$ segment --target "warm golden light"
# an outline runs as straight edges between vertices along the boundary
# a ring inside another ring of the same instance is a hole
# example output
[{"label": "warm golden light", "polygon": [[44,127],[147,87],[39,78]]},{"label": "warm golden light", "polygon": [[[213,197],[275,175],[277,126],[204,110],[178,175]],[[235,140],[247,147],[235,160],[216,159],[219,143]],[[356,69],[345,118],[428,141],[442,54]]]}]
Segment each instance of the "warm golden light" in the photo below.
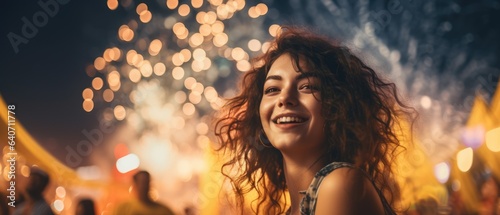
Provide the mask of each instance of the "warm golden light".
[{"label": "warm golden light", "polygon": [[92,99],[94,95],[92,90],[89,88],[85,88],[82,93],[83,100],[84,99]]},{"label": "warm golden light", "polygon": [[112,90],[108,89],[106,89],[105,91],[104,89],[103,96],[104,101],[109,102],[111,102],[114,98],[114,92]]},{"label": "warm golden light", "polygon": [[192,77],[189,77],[185,79],[184,84],[185,88],[190,89],[192,89],[195,85],[197,83],[196,79]]},{"label": "warm golden light", "polygon": [[270,26],[269,29],[269,34],[274,37],[276,37],[279,33],[281,31],[281,27],[279,25],[275,24],[274,24]]},{"label": "warm golden light", "polygon": [[177,129],[183,129],[185,125],[185,121],[183,117],[177,116],[178,117],[174,117],[172,121],[172,123],[175,127]]},{"label": "warm golden light", "polygon": [[120,59],[121,55],[121,50],[119,48],[115,47],[111,49],[110,56],[112,60],[116,61]]},{"label": "warm golden light", "polygon": [[94,66],[96,69],[97,70],[103,70],[106,64],[106,63],[105,59],[101,57],[97,57],[94,62]]},{"label": "warm golden light", "polygon": [[130,27],[126,25],[122,25],[119,29],[119,30],[118,34],[120,39],[124,41],[130,41],[134,38],[134,34],[133,30],[129,28]]},{"label": "warm golden light", "polygon": [[486,135],[485,139],[487,148],[491,150],[493,152],[499,152],[500,150],[500,127],[497,127],[497,128],[487,131],[485,137]]},{"label": "warm golden light", "polygon": [[473,161],[473,149],[470,147],[469,147],[462,150],[457,153],[457,165],[460,171],[465,172],[466,172],[471,168]]},{"label": "warm golden light", "polygon": [[192,91],[189,95],[189,101],[194,104],[198,104],[201,100],[202,98],[200,94],[193,92]]},{"label": "warm golden light", "polygon": [[192,60],[191,67],[194,72],[201,72],[203,70],[203,66],[204,66],[202,61],[194,60],[193,62]]},{"label": "warm golden light", "polygon": [[184,114],[189,116],[194,114],[196,109],[194,105],[191,103],[186,103],[184,104],[182,109]]},{"label": "warm golden light", "polygon": [[200,135],[204,135],[208,133],[209,129],[208,125],[206,123],[202,122],[201,122],[197,124],[196,129],[197,133]]},{"label": "warm golden light", "polygon": [[215,100],[218,96],[218,94],[215,88],[211,86],[209,86],[205,88],[204,93],[205,97],[208,102],[214,102]]},{"label": "warm golden light", "polygon": [[200,35],[206,36],[210,35],[212,32],[212,27],[208,24],[202,24],[201,26],[200,24],[199,31],[202,34]]},{"label": "warm golden light", "polygon": [[241,60],[237,62],[236,66],[239,71],[244,72],[249,71],[251,67],[251,64],[246,60]]},{"label": "warm golden light", "polygon": [[216,35],[215,36],[213,39],[213,44],[217,47],[221,47],[225,45],[228,41],[229,38],[228,37],[225,33],[221,33]]},{"label": "warm golden light", "polygon": [[146,60],[140,68],[140,73],[141,71],[142,76],[146,77],[150,77],[152,75],[153,71],[153,69],[149,61]]},{"label": "warm golden light", "polygon": [[176,8],[177,7],[179,2],[177,1],[179,0],[167,0],[166,3],[167,7],[172,10]]},{"label": "warm golden light", "polygon": [[211,27],[212,31],[212,34],[215,35],[222,33],[224,30],[224,25],[221,21],[217,21],[213,23]]},{"label": "warm golden light", "polygon": [[129,79],[134,83],[138,83],[141,79],[141,72],[139,70],[134,68],[135,69],[131,69],[128,75],[129,75]]},{"label": "warm golden light", "polygon": [[155,74],[155,75],[160,76],[161,76],[166,72],[166,68],[165,64],[164,64],[160,62],[155,64],[153,69]]},{"label": "warm golden light", "polygon": [[147,22],[151,21],[152,17],[152,13],[149,11],[144,11],[146,12],[142,12],[144,13],[140,15],[140,18],[141,22],[145,23],[149,23]]},{"label": "warm golden light", "polygon": [[183,91],[177,91],[174,96],[174,100],[178,103],[181,104],[185,102],[187,98],[186,93]]},{"label": "warm golden light", "polygon": [[114,108],[113,112],[116,119],[120,121],[124,119],[125,119],[126,115],[126,111],[124,107],[122,105],[118,105]]},{"label": "warm golden light", "polygon": [[99,77],[95,77],[92,81],[92,86],[95,90],[99,90],[102,89],[103,85],[103,80]]},{"label": "warm golden light", "polygon": [[141,4],[137,5],[136,9],[136,13],[139,15],[143,15],[147,10],[148,12],[148,6],[144,3],[139,3]]},{"label": "warm golden light", "polygon": [[149,46],[149,50],[148,50],[151,56],[156,56],[160,51],[162,47],[162,42],[158,39],[156,39],[152,41]]},{"label": "warm golden light", "polygon": [[107,3],[107,5],[110,10],[114,10],[117,9],[118,5],[118,1],[116,0],[108,0]]},{"label": "warm golden light", "polygon": [[232,48],[231,56],[233,59],[238,61],[243,59],[245,56],[245,52],[242,48],[238,47],[237,47],[233,49]]},{"label": "warm golden light", "polygon": [[183,55],[179,53],[175,53],[174,55],[173,53],[172,59],[172,63],[176,66],[181,66],[184,62],[184,58],[183,60],[184,56]]},{"label": "warm golden light", "polygon": [[134,59],[136,57],[137,53],[135,50],[129,50],[126,55],[127,62],[129,65],[133,65]]},{"label": "warm golden light", "polygon": [[207,0],[214,6],[220,6],[218,5],[222,4],[223,0]]},{"label": "warm golden light", "polygon": [[260,50],[261,48],[261,43],[260,41],[256,39],[253,39],[248,42],[248,47],[250,50],[255,52]]},{"label": "warm golden light", "polygon": [[82,105],[84,110],[87,112],[93,111],[92,110],[94,107],[94,103],[93,101],[89,99],[85,99]]},{"label": "warm golden light", "polygon": [[193,87],[190,89],[195,93],[201,95],[203,93],[204,89],[204,87],[202,83],[196,82],[198,83],[195,83]]},{"label": "warm golden light", "polygon": [[120,84],[120,75],[116,70],[111,72],[108,75],[108,82],[109,86],[115,86]]},{"label": "warm golden light", "polygon": [[176,34],[178,36],[184,34],[187,30],[185,26],[182,22],[178,22],[174,24],[172,29],[175,35]]},{"label": "warm golden light", "polygon": [[64,198],[66,195],[66,189],[65,191],[64,187],[58,186],[56,189],[56,196],[60,198]]},{"label": "warm golden light", "polygon": [[210,11],[205,14],[204,19],[205,23],[210,24],[214,24],[217,19],[217,14],[215,12],[211,11]]},{"label": "warm golden light", "polygon": [[182,16],[186,16],[190,13],[190,9],[189,5],[185,4],[183,4],[179,6],[178,11],[179,15]]},{"label": "warm golden light", "polygon": [[193,51],[193,58],[198,61],[204,61],[202,60],[206,57],[206,53],[203,49],[199,48],[198,48]]},{"label": "warm golden light", "polygon": [[181,80],[184,76],[184,69],[181,67],[175,67],[172,71],[172,75],[174,79],[179,80]]},{"label": "warm golden light", "polygon": [[264,3],[259,3],[259,4],[255,6],[255,9],[257,13],[261,16],[267,14],[268,10],[267,4],[266,6]]},{"label": "warm golden light", "polygon": [[103,58],[104,58],[106,62],[111,62],[112,60],[110,52],[112,52],[112,50],[110,49],[106,49],[103,54]]},{"label": "warm golden light", "polygon": [[217,15],[220,20],[223,20],[228,19],[230,15],[226,5],[219,5],[217,8]]},{"label": "warm golden light", "polygon": [[267,52],[270,47],[270,43],[268,42],[266,42],[262,44],[262,51],[263,53]]},{"label": "warm golden light", "polygon": [[203,0],[191,0],[191,4],[193,7],[194,8],[200,8],[203,4]]},{"label": "warm golden light", "polygon": [[204,70],[208,70],[211,66],[212,63],[210,59],[208,58],[204,58],[203,61],[203,65],[202,69]]},{"label": "warm golden light", "polygon": [[200,24],[205,24],[204,18],[206,14],[206,13],[207,12],[201,11],[197,13],[196,16],[196,21]]},{"label": "warm golden light", "polygon": [[249,17],[254,18],[260,17],[259,16],[260,14],[258,13],[255,7],[250,7],[248,11],[248,13]]},{"label": "warm golden light", "polygon": [[191,51],[188,49],[184,49],[180,51],[180,53],[184,58],[184,62],[188,62],[191,58]]},{"label": "warm golden light", "polygon": [[204,39],[202,34],[200,33],[196,33],[192,35],[189,41],[190,46],[192,47],[196,47],[202,44]]}]

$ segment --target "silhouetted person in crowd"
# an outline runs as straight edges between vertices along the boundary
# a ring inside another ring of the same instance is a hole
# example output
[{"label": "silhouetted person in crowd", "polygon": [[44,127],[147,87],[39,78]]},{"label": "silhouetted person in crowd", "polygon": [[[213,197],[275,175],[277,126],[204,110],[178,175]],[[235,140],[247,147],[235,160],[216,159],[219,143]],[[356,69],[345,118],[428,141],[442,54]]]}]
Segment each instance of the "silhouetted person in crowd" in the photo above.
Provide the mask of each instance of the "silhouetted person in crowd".
[{"label": "silhouetted person in crowd", "polygon": [[49,183],[50,179],[48,174],[42,170],[36,167],[32,167],[31,170],[30,176],[29,176],[25,191],[25,196],[26,198],[24,202],[16,206],[13,215],[52,215],[54,214],[49,205],[43,197],[43,192]]},{"label": "silhouetted person in crowd", "polygon": [[118,205],[114,212],[115,215],[134,215],[138,214],[159,215],[174,215],[173,211],[169,208],[161,204],[156,202],[149,197],[150,185],[150,174],[146,171],[140,171],[133,176],[133,188],[134,198],[128,201],[122,203]]},{"label": "silhouetted person in crowd", "polygon": [[499,184],[492,175],[485,180],[485,181],[482,185],[480,190],[481,196],[481,201],[479,209],[479,214],[482,215],[495,215],[500,214],[500,188]]},{"label": "silhouetted person in crowd", "polygon": [[94,215],[96,214],[93,200],[86,198],[85,199],[81,199],[78,203],[77,207],[76,208],[75,215]]}]

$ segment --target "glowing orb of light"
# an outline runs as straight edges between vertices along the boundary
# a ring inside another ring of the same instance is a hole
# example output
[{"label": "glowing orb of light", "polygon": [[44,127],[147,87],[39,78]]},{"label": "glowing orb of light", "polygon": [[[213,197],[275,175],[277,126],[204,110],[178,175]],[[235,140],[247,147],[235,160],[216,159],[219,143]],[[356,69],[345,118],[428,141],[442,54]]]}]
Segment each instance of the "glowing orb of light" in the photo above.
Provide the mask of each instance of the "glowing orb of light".
[{"label": "glowing orb of light", "polygon": [[442,162],[434,166],[434,173],[438,181],[443,184],[447,182],[449,178],[450,174],[450,168],[449,164],[445,162]]},{"label": "glowing orb of light", "polygon": [[121,173],[126,173],[135,169],[139,167],[140,163],[139,157],[136,155],[131,153],[117,160],[116,165],[117,170]]}]

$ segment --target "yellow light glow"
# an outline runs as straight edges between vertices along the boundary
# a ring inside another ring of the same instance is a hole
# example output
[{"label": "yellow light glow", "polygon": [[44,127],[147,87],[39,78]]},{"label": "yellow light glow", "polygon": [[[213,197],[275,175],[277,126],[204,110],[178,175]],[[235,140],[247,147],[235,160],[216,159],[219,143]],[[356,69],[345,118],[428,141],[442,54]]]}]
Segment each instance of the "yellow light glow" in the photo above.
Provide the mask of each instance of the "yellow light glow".
[{"label": "yellow light glow", "polygon": [[97,70],[103,70],[106,64],[106,63],[105,59],[101,57],[97,57],[94,62],[94,66],[96,69]]},{"label": "yellow light glow", "polygon": [[242,48],[238,47],[237,47],[233,49],[231,53],[231,57],[236,60],[238,61],[243,60],[243,59],[245,56],[245,52]]},{"label": "yellow light glow", "polygon": [[144,13],[140,15],[140,18],[141,22],[145,23],[149,23],[147,22],[151,21],[152,17],[152,13],[149,11],[145,11]]},{"label": "yellow light glow", "polygon": [[280,31],[281,33],[281,29],[280,25],[274,24],[270,26],[269,29],[269,34],[274,37],[276,37],[279,33]]},{"label": "yellow light glow", "polygon": [[122,25],[119,29],[119,33],[118,34],[120,39],[124,41],[130,41],[134,38],[134,34],[133,30],[129,28],[130,27],[126,25]]},{"label": "yellow light glow", "polygon": [[135,50],[129,50],[126,55],[127,62],[129,65],[133,65],[134,59],[136,57],[137,53]]},{"label": "yellow light glow", "polygon": [[420,102],[421,106],[425,109],[429,109],[432,105],[432,99],[431,101],[430,97],[426,96],[422,96],[420,100]]},{"label": "yellow light glow", "polygon": [[190,89],[195,93],[201,95],[203,93],[204,89],[204,87],[202,83],[196,82],[198,83],[195,83],[193,87]]},{"label": "yellow light glow", "polygon": [[118,5],[118,1],[116,0],[108,0],[107,3],[107,5],[110,10],[114,10],[117,9]]},{"label": "yellow light glow", "polygon": [[267,4],[266,6],[264,3],[259,3],[259,4],[255,6],[256,12],[260,15],[262,16],[263,15],[267,14],[268,10]]},{"label": "yellow light glow", "polygon": [[84,110],[87,112],[93,111],[92,110],[94,107],[94,103],[93,101],[89,99],[85,99],[82,105]]},{"label": "yellow light glow", "polygon": [[265,42],[264,44],[263,42],[262,48],[262,52],[265,53],[269,50],[270,46],[270,43],[269,42]]},{"label": "yellow light glow", "polygon": [[197,145],[202,149],[204,149],[208,147],[210,142],[210,140],[207,136],[203,135],[199,135],[197,138]]},{"label": "yellow light glow", "polygon": [[210,35],[212,32],[212,27],[208,24],[202,24],[201,26],[200,24],[199,31],[202,34],[200,35],[206,36]]},{"label": "yellow light glow", "polygon": [[188,89],[192,89],[195,85],[197,83],[196,79],[192,77],[187,77],[189,78],[186,78],[184,82],[184,86]]},{"label": "yellow light glow", "polygon": [[191,65],[191,69],[195,72],[201,72],[203,70],[203,66],[204,66],[202,61],[194,60]]},{"label": "yellow light glow", "polygon": [[473,161],[473,149],[470,147],[469,147],[462,150],[457,153],[457,165],[460,171],[465,172],[466,172],[471,168]]},{"label": "yellow light glow", "polygon": [[217,8],[217,15],[220,20],[224,20],[229,18],[229,12],[226,6],[227,5],[219,5]]},{"label": "yellow light glow", "polygon": [[206,14],[206,13],[207,12],[201,11],[197,13],[196,16],[196,21],[200,24],[205,24],[204,18]]},{"label": "yellow light glow", "polygon": [[178,38],[182,40],[187,38],[189,34],[189,31],[186,29],[183,34],[177,35]]},{"label": "yellow light glow", "polygon": [[149,49],[149,51],[150,55],[155,56],[159,53],[162,47],[162,42],[158,39],[153,40],[150,44]]},{"label": "yellow light glow", "polygon": [[211,67],[212,63],[210,59],[208,58],[204,58],[203,61],[203,68],[201,69],[206,70],[207,70]]},{"label": "yellow light glow", "polygon": [[25,177],[29,177],[31,169],[30,171],[30,169],[27,165],[23,165],[21,168],[21,174]]},{"label": "yellow light glow", "polygon": [[116,61],[120,59],[121,55],[121,50],[119,48],[115,47],[111,49],[110,56],[112,60]]},{"label": "yellow light glow", "polygon": [[251,67],[251,64],[246,60],[241,60],[237,62],[236,66],[239,71],[244,72],[249,71]]},{"label": "yellow light glow", "polygon": [[193,56],[194,60],[200,61],[204,61],[203,60],[206,56],[206,52],[202,49],[200,48],[198,48],[193,51]]},{"label": "yellow light glow", "polygon": [[218,94],[216,90],[211,86],[209,86],[205,88],[204,93],[205,97],[208,102],[214,102],[215,100],[218,96]]},{"label": "yellow light glow", "polygon": [[136,13],[139,15],[141,15],[145,13],[147,10],[148,12],[148,6],[144,3],[139,3],[141,4],[137,5],[136,9]]},{"label": "yellow light glow", "polygon": [[201,96],[201,95],[197,93],[191,92],[189,95],[189,101],[194,104],[199,104],[197,103],[201,102],[202,97]]},{"label": "yellow light glow", "polygon": [[166,68],[165,64],[164,64],[160,62],[154,65],[154,70],[153,68],[155,75],[160,76],[161,76],[166,72]]},{"label": "yellow light glow", "polygon": [[206,123],[202,122],[201,122],[197,124],[196,129],[197,133],[201,135],[204,135],[208,133],[209,129],[208,125]]},{"label": "yellow light glow", "polygon": [[224,30],[224,25],[221,21],[217,21],[213,23],[211,27],[212,31],[212,34],[215,35],[222,33]]},{"label": "yellow light glow", "polygon": [[172,75],[174,79],[179,80],[180,80],[184,77],[184,73],[185,73],[183,68],[181,67],[175,67],[172,71]]},{"label": "yellow light glow", "polygon": [[216,35],[215,36],[213,39],[213,44],[217,47],[221,47],[225,45],[228,41],[228,37],[225,33],[221,33]]},{"label": "yellow light glow", "polygon": [[257,12],[256,8],[252,6],[252,7],[249,8],[248,13],[249,17],[254,18],[260,17],[258,16],[261,15]]},{"label": "yellow light glow", "polygon": [[187,98],[186,93],[183,91],[177,91],[174,96],[174,100],[178,103],[181,104],[185,102]]},{"label": "yellow light glow", "polygon": [[447,182],[449,178],[450,174],[450,166],[445,162],[441,162],[434,167],[434,173],[438,181],[443,184]]},{"label": "yellow light glow", "polygon": [[188,49],[184,49],[180,51],[180,53],[184,58],[184,62],[188,62],[191,58],[191,51]]},{"label": "yellow light glow", "polygon": [[193,47],[193,48],[198,46],[202,44],[204,39],[202,34],[200,33],[196,33],[192,35],[189,41],[190,46]]},{"label": "yellow light glow", "polygon": [[94,95],[93,91],[91,91],[93,90],[89,88],[85,88],[82,93],[83,100],[84,99],[92,99]]},{"label": "yellow light glow", "polygon": [[189,116],[194,114],[196,109],[194,105],[191,103],[186,103],[184,104],[182,109],[184,114]]},{"label": "yellow light glow", "polygon": [[193,8],[200,8],[203,4],[203,0],[191,0],[191,4]]},{"label": "yellow light glow", "polygon": [[179,6],[178,11],[179,15],[182,16],[186,16],[190,13],[190,9],[189,5],[185,4],[183,4]]},{"label": "yellow light glow", "polygon": [[103,85],[103,80],[99,77],[95,77],[92,81],[92,86],[95,90],[99,90],[102,89]]},{"label": "yellow light glow", "polygon": [[137,69],[133,68],[135,69],[131,69],[129,73],[129,79],[134,83],[138,83],[141,79],[141,72]]},{"label": "yellow light glow", "polygon": [[177,1],[179,0],[167,0],[166,3],[167,7],[172,10],[176,8],[177,7],[179,2]]},{"label": "yellow light glow", "polygon": [[215,12],[211,11],[210,11],[206,13],[204,19],[205,23],[210,24],[214,24],[216,22],[217,18],[217,14]]},{"label": "yellow light glow", "polygon": [[153,69],[150,63],[148,62],[150,61],[143,61],[146,63],[142,63],[144,64],[140,67],[140,71],[142,75],[142,76],[146,77],[150,77],[152,75],[153,71]]},{"label": "yellow light glow", "polygon": [[214,6],[220,6],[218,5],[222,4],[223,0],[209,0],[210,3]]},{"label": "yellow light glow", "polygon": [[260,41],[256,39],[253,39],[248,42],[248,47],[250,50],[255,52],[260,50],[261,48],[261,43]]},{"label": "yellow light glow", "polygon": [[140,160],[138,156],[132,153],[120,158],[117,160],[116,165],[117,170],[121,173],[126,173],[131,171],[139,167],[140,164]]},{"label": "yellow light glow", "polygon": [[184,63],[183,58],[183,56],[181,54],[177,53],[175,53],[172,57],[172,63],[176,66],[180,66]]},{"label": "yellow light glow", "polygon": [[486,141],[486,145],[488,149],[489,149],[493,152],[499,152],[500,150],[500,127],[498,127],[496,128],[491,130],[487,132],[486,133],[485,137]]},{"label": "yellow light glow", "polygon": [[105,91],[104,89],[103,96],[104,101],[109,102],[111,102],[114,98],[114,92],[112,90],[108,89],[106,89]]},{"label": "yellow light glow", "polygon": [[63,201],[59,200],[55,200],[53,204],[53,208],[58,212],[60,212],[64,209],[64,205]]},{"label": "yellow light glow", "polygon": [[64,187],[60,186],[58,186],[55,191],[56,191],[56,196],[60,198],[64,198],[66,195],[66,191]]},{"label": "yellow light glow", "polygon": [[115,70],[109,73],[107,78],[109,86],[115,86],[120,84],[120,74]]},{"label": "yellow light glow", "polygon": [[124,119],[125,119],[126,115],[126,110],[122,105],[118,105],[114,108],[113,112],[116,119],[120,121]]},{"label": "yellow light glow", "polygon": [[110,57],[110,52],[112,52],[112,50],[110,49],[106,49],[103,54],[103,58],[104,58],[106,62],[111,62],[112,60],[111,55]]}]

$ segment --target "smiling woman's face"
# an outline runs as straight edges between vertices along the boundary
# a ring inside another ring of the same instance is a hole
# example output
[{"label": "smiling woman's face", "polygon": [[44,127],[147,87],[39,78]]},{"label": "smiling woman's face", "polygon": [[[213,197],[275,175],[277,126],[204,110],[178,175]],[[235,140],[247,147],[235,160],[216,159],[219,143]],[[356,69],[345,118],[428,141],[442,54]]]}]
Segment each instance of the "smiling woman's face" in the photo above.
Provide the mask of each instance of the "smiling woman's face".
[{"label": "smiling woman's face", "polygon": [[303,73],[298,72],[297,68],[288,54],[283,54],[273,63],[267,75],[263,90],[263,95],[259,109],[260,117],[264,132],[273,146],[281,151],[294,150],[292,151],[301,150],[321,149],[326,138],[324,130],[325,121],[321,113],[322,104],[319,100],[321,98],[319,88],[321,81],[311,73],[307,72]]}]

